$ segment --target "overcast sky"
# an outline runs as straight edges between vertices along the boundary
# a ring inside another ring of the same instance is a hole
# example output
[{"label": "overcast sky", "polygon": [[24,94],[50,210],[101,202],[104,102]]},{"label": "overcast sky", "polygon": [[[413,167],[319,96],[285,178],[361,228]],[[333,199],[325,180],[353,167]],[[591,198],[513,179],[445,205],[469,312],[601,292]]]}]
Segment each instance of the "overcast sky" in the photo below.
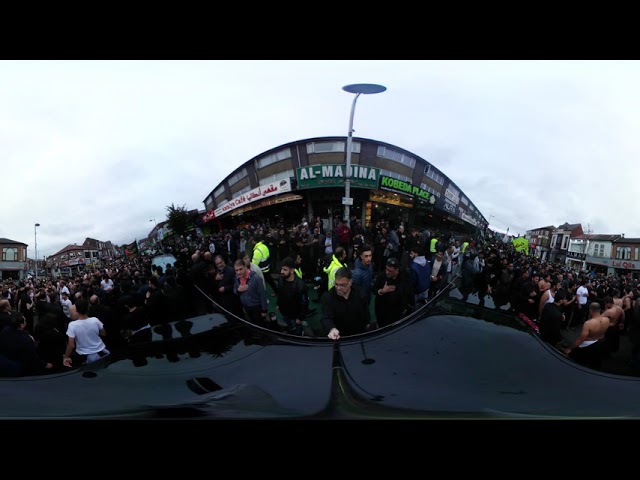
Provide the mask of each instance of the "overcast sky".
[{"label": "overcast sky", "polygon": [[456,183],[494,227],[516,233],[543,226],[577,222],[596,233],[640,237],[640,224],[635,221],[640,163],[640,61],[336,61],[0,61],[0,164],[2,168],[0,236],[29,244],[29,257],[33,258],[34,224],[38,222],[37,237],[39,258],[90,237],[119,244],[146,237],[156,222],[164,221],[168,204],[204,209],[203,200],[222,179],[247,160],[279,145],[309,137],[347,135],[352,96],[340,87],[354,83],[378,83],[387,86],[387,92],[358,98],[353,135],[397,145],[432,163]]}]

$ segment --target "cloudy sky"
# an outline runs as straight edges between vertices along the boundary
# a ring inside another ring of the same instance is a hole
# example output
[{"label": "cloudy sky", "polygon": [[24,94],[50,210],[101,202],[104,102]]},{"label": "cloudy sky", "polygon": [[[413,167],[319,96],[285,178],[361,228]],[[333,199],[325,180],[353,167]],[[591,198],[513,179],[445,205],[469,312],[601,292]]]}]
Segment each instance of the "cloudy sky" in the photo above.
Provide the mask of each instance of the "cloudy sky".
[{"label": "cloudy sky", "polygon": [[231,61],[0,61],[0,164],[2,168],[0,236],[29,244],[29,257],[33,257],[34,223],[41,223],[37,230],[38,256],[54,254],[68,244],[81,243],[88,237],[120,244],[146,237],[155,223],[165,219],[168,204],[201,209],[208,193],[237,166],[269,149],[304,138],[347,134],[352,97],[340,87],[354,83],[380,83],[389,89],[382,94],[360,97],[355,112],[354,135],[394,144],[428,160],[453,179],[494,227],[516,233],[549,225],[578,222],[595,233],[640,237],[640,224],[635,221],[636,178],[640,178],[640,61]]}]

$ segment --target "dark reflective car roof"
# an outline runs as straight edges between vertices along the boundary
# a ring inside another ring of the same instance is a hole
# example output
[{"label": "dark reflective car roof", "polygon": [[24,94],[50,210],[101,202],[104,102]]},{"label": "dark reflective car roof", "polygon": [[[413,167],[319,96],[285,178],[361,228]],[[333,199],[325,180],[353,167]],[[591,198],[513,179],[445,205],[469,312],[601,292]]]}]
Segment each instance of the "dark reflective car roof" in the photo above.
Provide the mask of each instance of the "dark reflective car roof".
[{"label": "dark reflective car roof", "polygon": [[48,376],[0,379],[1,418],[176,418],[191,417],[214,418],[611,418],[640,418],[640,403],[630,399],[640,398],[640,379],[609,374],[579,366],[543,342],[535,332],[513,314],[466,304],[452,298],[445,298],[426,306],[407,319],[385,328],[333,342],[325,338],[296,337],[266,330],[218,313],[155,327],[152,342],[130,347],[125,357],[108,359],[77,370]]}]

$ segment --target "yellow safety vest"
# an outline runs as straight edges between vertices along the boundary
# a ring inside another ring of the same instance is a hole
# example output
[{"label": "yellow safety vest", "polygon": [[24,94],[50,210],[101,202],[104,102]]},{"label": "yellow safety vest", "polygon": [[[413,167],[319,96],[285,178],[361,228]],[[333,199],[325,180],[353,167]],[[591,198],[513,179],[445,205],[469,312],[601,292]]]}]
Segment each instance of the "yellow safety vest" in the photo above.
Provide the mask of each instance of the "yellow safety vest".
[{"label": "yellow safety vest", "polygon": [[430,244],[430,252],[432,253],[436,253],[436,249],[437,241],[438,241],[436,237],[435,237],[431,239]]},{"label": "yellow safety vest", "polygon": [[254,246],[253,253],[252,263],[257,264],[263,273],[268,273],[270,269],[269,258],[269,250],[267,246],[261,241]]}]

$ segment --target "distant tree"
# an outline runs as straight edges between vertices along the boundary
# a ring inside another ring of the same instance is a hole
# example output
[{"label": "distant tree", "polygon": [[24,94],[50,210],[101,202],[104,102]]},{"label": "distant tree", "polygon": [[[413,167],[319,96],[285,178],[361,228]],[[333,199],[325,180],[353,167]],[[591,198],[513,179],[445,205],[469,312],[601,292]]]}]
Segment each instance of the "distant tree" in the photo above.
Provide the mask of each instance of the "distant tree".
[{"label": "distant tree", "polygon": [[167,224],[174,234],[181,236],[185,234],[190,227],[192,222],[185,205],[176,207],[172,202],[171,206],[166,207],[168,213],[167,216]]}]

